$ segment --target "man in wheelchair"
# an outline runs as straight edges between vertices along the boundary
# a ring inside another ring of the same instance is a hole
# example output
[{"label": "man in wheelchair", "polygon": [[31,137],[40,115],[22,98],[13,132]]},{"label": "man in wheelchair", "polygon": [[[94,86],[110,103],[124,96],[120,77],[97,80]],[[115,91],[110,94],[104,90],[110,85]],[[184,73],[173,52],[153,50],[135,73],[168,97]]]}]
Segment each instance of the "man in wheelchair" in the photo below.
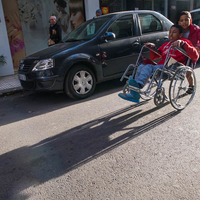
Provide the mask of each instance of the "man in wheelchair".
[{"label": "man in wheelchair", "polygon": [[[130,79],[129,81],[129,85],[136,87],[140,89],[144,87],[153,72],[155,72],[158,68],[162,69],[164,66],[165,60],[168,53],[168,51],[171,45],[174,47],[180,47],[184,49],[193,62],[195,62],[198,60],[199,56],[198,52],[192,44],[188,39],[182,38],[183,32],[183,28],[179,25],[172,25],[169,32],[169,42],[164,43],[161,47],[154,51],[150,49],[150,56],[152,60],[156,59],[161,58],[161,59],[156,65],[147,63],[146,64],[144,60],[138,67],[135,75],[135,79]],[[169,56],[173,58],[177,61],[184,64],[186,63],[187,57],[176,49],[172,48],[171,47],[169,54]],[[132,90],[130,91],[131,95],[132,101],[139,102],[139,100],[140,96],[138,92]],[[146,43],[145,46],[148,47],[155,48],[155,44],[151,43]],[[155,51],[159,51],[156,54]]]}]

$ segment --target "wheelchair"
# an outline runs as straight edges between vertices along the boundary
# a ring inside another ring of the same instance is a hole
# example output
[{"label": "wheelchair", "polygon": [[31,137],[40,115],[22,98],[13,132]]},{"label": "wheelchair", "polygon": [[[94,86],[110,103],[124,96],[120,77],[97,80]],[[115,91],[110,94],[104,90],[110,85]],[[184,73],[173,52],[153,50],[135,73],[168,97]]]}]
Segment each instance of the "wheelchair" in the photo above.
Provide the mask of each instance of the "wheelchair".
[{"label": "wheelchair", "polygon": [[[196,90],[196,79],[195,74],[193,69],[195,65],[191,63],[191,59],[187,54],[182,48],[175,48],[179,51],[187,57],[186,66],[178,62],[169,55],[171,48],[175,47],[170,46],[165,61],[163,69],[158,69],[152,74],[150,79],[149,79],[147,84],[141,89],[140,89],[129,84],[129,80],[134,78],[138,66],[139,66],[143,59],[147,59],[143,55],[143,50],[146,48],[155,52],[160,55],[157,50],[150,47],[145,47],[145,44],[141,49],[135,65],[134,64],[130,64],[125,71],[120,80],[122,82],[124,78],[128,79],[123,89],[123,92],[118,95],[124,99],[129,100],[128,95],[132,91],[138,92],[141,98],[145,101],[152,99],[154,100],[154,104],[159,107],[163,105],[165,101],[170,102],[173,107],[178,110],[182,110],[190,104],[194,97]],[[194,87],[194,91],[190,94],[187,93],[188,87],[189,89],[188,75],[192,80]],[[168,85],[169,95],[167,96],[165,92],[166,89],[164,88],[163,83],[168,81]],[[152,62],[156,63],[150,59],[148,59]]]}]

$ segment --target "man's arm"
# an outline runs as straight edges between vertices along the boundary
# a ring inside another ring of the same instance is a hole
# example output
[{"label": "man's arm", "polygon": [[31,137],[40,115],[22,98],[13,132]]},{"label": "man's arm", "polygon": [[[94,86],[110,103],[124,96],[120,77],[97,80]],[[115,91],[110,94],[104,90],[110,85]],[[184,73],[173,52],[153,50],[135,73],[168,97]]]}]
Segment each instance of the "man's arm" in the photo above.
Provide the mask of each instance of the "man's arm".
[{"label": "man's arm", "polygon": [[59,25],[58,25],[52,29],[52,33],[50,37],[51,39],[55,41],[55,43],[59,43],[61,41],[62,37],[62,33],[61,29]]},{"label": "man's arm", "polygon": [[62,39],[62,31],[60,26],[58,25],[57,32],[57,36],[59,43]]},{"label": "man's arm", "polygon": [[52,31],[50,26],[49,29],[49,38],[47,39],[53,39],[51,40],[55,39],[53,37]]},{"label": "man's arm", "polygon": [[145,42],[145,47],[150,49],[150,58],[153,60],[155,60],[161,57],[161,55],[160,51],[159,51],[154,47],[156,47],[154,43],[148,43],[150,42],[146,43]]},{"label": "man's arm", "polygon": [[197,40],[198,38],[197,42],[196,47],[195,47],[200,54],[200,28],[198,26],[197,33]]},{"label": "man's arm", "polygon": [[197,62],[197,61],[199,58],[199,54],[197,50],[192,44],[189,40],[185,40],[181,39],[182,40],[178,40],[172,43],[172,46],[177,47],[181,47],[185,50],[188,55],[192,60],[193,62]]}]

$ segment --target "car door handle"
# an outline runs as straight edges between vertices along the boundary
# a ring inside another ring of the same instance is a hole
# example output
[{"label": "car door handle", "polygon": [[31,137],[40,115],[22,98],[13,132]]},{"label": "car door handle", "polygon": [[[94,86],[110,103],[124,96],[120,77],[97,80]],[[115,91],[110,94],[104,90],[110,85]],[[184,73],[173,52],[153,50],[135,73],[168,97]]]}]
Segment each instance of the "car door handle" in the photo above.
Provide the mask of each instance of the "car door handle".
[{"label": "car door handle", "polygon": [[167,36],[165,36],[164,39],[165,40],[169,39],[169,37]]},{"label": "car door handle", "polygon": [[161,39],[157,39],[156,42],[159,42],[160,40]]},{"label": "car door handle", "polygon": [[139,46],[139,42],[137,41],[136,41],[132,43],[132,46],[135,47]]}]

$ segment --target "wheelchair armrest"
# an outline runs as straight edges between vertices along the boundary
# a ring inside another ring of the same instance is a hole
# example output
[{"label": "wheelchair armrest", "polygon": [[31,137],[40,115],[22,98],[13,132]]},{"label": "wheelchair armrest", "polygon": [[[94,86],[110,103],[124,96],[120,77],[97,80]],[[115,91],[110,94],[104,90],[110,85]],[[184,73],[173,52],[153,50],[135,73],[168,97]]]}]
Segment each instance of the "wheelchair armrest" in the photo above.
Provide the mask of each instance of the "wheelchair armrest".
[{"label": "wheelchair armrest", "polygon": [[160,56],[161,56],[161,54],[157,49],[147,46],[149,47],[145,47],[147,48],[155,53]]},{"label": "wheelchair armrest", "polygon": [[142,57],[144,58],[140,61],[144,63],[145,64],[149,64],[156,65],[158,64],[154,61],[146,57]]}]

